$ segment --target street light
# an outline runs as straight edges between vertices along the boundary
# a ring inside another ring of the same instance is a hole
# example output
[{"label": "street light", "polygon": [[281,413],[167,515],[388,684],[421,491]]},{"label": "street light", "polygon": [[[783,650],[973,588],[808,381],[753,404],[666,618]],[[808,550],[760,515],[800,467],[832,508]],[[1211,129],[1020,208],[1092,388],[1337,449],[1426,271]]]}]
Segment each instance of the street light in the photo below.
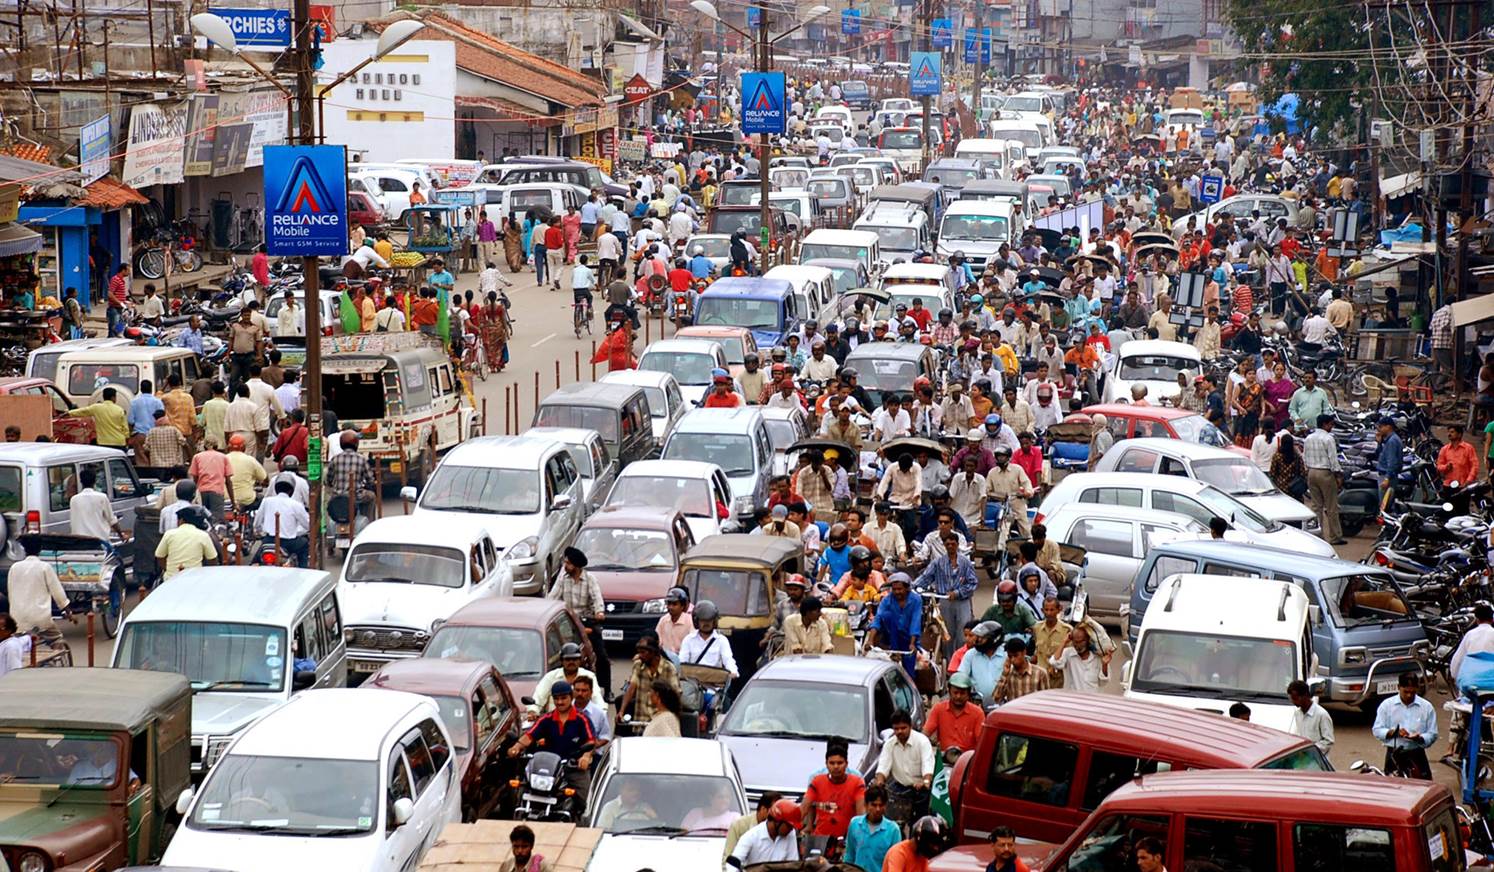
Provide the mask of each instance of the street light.
[{"label": "street light", "polygon": [[[692,0],[690,7],[710,20],[724,25],[746,40],[753,40],[757,43],[759,71],[771,72],[772,64],[771,46],[796,32],[807,24],[829,13],[831,9],[824,5],[816,5],[807,9],[801,20],[790,29],[773,37],[769,37],[765,19],[758,29],[756,38],[721,18],[715,4],[709,0]],[[768,173],[769,151],[767,134],[759,134],[760,223],[761,229],[760,271],[767,272],[769,254],[767,242],[771,234],[770,186]],[[718,67],[717,74],[719,91],[722,72]],[[785,117],[788,110],[784,107]]]}]

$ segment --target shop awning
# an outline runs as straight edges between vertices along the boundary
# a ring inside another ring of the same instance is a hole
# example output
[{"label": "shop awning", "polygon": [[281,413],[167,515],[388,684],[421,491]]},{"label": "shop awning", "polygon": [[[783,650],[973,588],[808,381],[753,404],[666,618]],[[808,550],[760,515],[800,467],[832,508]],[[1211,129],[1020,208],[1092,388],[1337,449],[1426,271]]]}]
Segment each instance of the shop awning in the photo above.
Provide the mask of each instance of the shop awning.
[{"label": "shop awning", "polygon": [[34,253],[41,248],[43,241],[42,235],[19,224],[8,223],[0,225],[0,257],[7,257],[24,254]]},{"label": "shop awning", "polygon": [[1380,195],[1386,199],[1399,197],[1408,192],[1422,185],[1422,175],[1419,170],[1381,179],[1380,184]]},{"label": "shop awning", "polygon": [[564,119],[556,117],[538,117],[534,111],[520,104],[497,97],[457,95],[454,102],[459,107],[487,109],[496,115],[496,119],[478,119],[485,120],[505,121],[539,127],[560,126]]}]

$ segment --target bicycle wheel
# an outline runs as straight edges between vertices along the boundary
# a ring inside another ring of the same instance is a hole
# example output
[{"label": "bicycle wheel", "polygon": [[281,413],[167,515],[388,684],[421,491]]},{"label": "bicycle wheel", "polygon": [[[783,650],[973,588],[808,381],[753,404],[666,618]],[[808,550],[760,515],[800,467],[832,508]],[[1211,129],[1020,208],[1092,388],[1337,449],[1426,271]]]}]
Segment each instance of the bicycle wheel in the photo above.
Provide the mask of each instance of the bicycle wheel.
[{"label": "bicycle wheel", "polygon": [[165,257],[161,250],[153,248],[141,252],[136,259],[136,270],[142,277],[152,280],[161,279],[165,273]]}]

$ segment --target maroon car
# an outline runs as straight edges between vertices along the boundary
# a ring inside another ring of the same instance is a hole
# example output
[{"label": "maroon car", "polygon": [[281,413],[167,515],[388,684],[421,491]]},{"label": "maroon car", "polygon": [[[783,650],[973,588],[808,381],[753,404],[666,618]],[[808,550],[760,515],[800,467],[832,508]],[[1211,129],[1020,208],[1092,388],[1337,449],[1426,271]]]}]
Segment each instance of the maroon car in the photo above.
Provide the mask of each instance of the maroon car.
[{"label": "maroon car", "polygon": [[369,194],[355,191],[348,193],[348,219],[351,223],[369,227],[383,223],[383,215],[377,204]]},{"label": "maroon car", "polygon": [[560,649],[567,643],[575,642],[583,647],[583,667],[595,671],[594,652],[579,620],[561,601],[526,597],[484,597],[458,610],[432,636],[422,654],[422,658],[460,658],[492,663],[503,676],[516,699],[532,695],[536,685],[546,672],[560,667]]},{"label": "maroon car", "polygon": [[523,714],[503,676],[488,662],[420,658],[394,661],[386,664],[361,687],[406,691],[426,696],[436,702],[452,739],[456,756],[456,770],[460,773],[463,820],[467,823],[490,815],[498,808],[511,772],[516,768],[505,755],[508,746],[517,736]]},{"label": "maroon car", "polygon": [[664,595],[677,581],[680,557],[695,543],[688,524],[678,509],[628,506],[608,506],[592,514],[577,535],[574,544],[589,557],[588,571],[598,580],[606,605],[602,634],[605,641],[630,646],[654,627],[665,612]]}]

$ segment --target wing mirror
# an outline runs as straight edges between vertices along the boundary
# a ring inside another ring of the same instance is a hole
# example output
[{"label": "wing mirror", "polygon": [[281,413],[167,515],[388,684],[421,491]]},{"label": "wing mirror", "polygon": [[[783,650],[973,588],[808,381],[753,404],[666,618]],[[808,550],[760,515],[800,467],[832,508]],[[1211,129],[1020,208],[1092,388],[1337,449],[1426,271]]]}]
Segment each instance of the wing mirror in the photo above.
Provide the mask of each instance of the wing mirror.
[{"label": "wing mirror", "polygon": [[305,690],[314,687],[318,676],[314,670],[299,670],[294,673],[292,684],[293,691]]},{"label": "wing mirror", "polygon": [[562,511],[569,508],[572,504],[572,498],[568,495],[560,495],[555,497],[551,504],[550,511],[554,512],[558,511]]},{"label": "wing mirror", "polygon": [[402,500],[413,502],[417,500],[418,491],[416,487],[412,486],[403,486],[400,491],[400,496]]},{"label": "wing mirror", "polygon": [[189,787],[181,791],[177,798],[175,805],[175,809],[178,815],[185,816],[190,809],[195,794],[193,788]]},{"label": "wing mirror", "polygon": [[402,826],[409,822],[413,816],[415,810],[413,801],[407,797],[401,797],[395,801],[392,807],[391,812],[394,823],[397,827]]}]

